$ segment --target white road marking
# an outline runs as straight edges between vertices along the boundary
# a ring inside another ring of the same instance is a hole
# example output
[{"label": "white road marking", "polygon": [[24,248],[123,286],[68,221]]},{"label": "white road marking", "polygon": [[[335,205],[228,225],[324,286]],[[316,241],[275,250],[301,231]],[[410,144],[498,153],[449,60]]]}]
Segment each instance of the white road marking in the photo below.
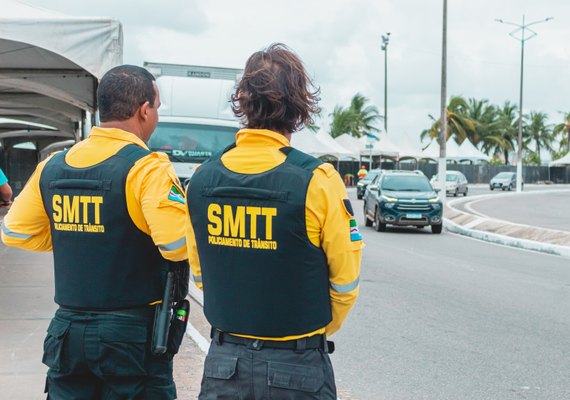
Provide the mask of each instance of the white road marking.
[{"label": "white road marking", "polygon": [[482,218],[478,218],[464,225],[465,228],[470,229],[486,221],[486,219]]},{"label": "white road marking", "polygon": [[210,342],[199,333],[197,329],[193,327],[193,326],[189,321],[188,323],[186,333],[196,344],[204,354],[207,354],[208,350],[210,346]]}]

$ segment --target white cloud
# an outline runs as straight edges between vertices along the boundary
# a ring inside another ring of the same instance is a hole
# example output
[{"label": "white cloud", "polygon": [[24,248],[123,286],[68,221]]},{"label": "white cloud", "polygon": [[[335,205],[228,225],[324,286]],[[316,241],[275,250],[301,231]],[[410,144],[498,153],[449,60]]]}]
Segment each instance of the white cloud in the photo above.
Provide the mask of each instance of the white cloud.
[{"label": "white cloud", "polygon": [[[149,61],[242,67],[249,55],[273,42],[283,42],[293,48],[302,58],[311,74],[322,89],[322,105],[328,114],[336,104],[346,105],[356,92],[364,93],[382,112],[384,108],[384,54],[380,49],[382,33],[391,32],[391,39],[388,49],[388,110],[390,134],[408,133],[409,137],[415,137],[430,124],[428,113],[439,115],[440,102],[442,1],[417,0],[357,0],[349,2],[338,0],[311,0],[284,2],[253,0],[238,2],[227,0],[173,0],[165,2],[142,0],[101,0],[95,3],[72,0],[26,0],[31,3],[75,15],[111,15],[123,22],[125,35],[125,62],[140,64]],[[513,27],[494,22],[495,17],[520,22],[524,13],[529,22],[553,15],[554,21],[534,26],[539,35],[526,43],[524,111],[537,110],[548,112],[553,122],[559,122],[558,110],[570,111],[570,62],[569,29],[566,23],[570,16],[567,0],[501,0],[448,2],[448,96],[458,94],[468,97],[485,98],[500,105],[506,100],[518,103],[520,62],[520,43],[508,36]]]}]

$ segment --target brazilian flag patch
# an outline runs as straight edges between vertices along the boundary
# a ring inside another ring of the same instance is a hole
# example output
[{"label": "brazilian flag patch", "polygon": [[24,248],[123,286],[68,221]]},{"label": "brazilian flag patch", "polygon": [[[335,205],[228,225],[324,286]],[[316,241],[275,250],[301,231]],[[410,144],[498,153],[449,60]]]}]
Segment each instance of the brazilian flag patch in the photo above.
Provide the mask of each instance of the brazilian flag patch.
[{"label": "brazilian flag patch", "polygon": [[168,196],[168,199],[174,201],[184,204],[185,204],[185,201],[184,196],[176,186],[172,185]]},{"label": "brazilian flag patch", "polygon": [[351,219],[350,222],[350,237],[351,241],[360,241],[363,239],[359,230],[355,219]]}]

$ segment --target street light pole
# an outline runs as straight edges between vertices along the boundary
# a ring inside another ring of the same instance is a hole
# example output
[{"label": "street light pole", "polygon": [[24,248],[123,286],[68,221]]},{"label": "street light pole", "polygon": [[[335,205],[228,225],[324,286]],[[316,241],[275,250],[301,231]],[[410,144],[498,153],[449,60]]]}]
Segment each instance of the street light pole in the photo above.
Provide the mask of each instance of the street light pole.
[{"label": "street light pole", "polygon": [[[523,105],[523,85],[524,63],[524,49],[525,41],[529,40],[536,36],[536,32],[528,28],[529,26],[550,21],[554,17],[549,17],[545,19],[525,24],[525,16],[523,15],[522,20],[522,24],[519,24],[498,19],[494,20],[500,23],[510,25],[517,27],[518,28],[508,34],[515,39],[521,41],[520,83],[519,104],[518,135],[517,143],[518,147],[517,158],[517,169],[516,173],[517,177],[516,182],[516,192],[518,193],[522,191],[522,172],[523,156],[522,133]],[[530,32],[529,37],[525,36],[526,31]],[[522,33],[520,37],[516,36],[519,32]]]},{"label": "street light pole", "polygon": [[440,153],[438,171],[439,191],[441,203],[445,205],[446,197],[446,160],[447,112],[446,89],[447,65],[447,0],[443,0],[443,30],[442,45],[441,96],[440,136]]},{"label": "street light pole", "polygon": [[387,119],[388,121],[387,114],[387,50],[389,42],[390,32],[389,32],[382,36],[382,45],[381,50],[385,52],[384,63],[384,84],[385,82],[384,89],[384,130],[386,134],[388,132],[387,125]]}]

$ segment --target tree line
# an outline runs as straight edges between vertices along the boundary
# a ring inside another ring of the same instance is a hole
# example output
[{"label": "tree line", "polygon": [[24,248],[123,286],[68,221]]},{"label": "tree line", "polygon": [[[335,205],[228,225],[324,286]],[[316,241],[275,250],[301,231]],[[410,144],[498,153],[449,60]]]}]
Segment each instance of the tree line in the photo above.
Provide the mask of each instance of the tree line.
[{"label": "tree line", "polygon": [[[492,157],[492,163],[508,165],[515,157],[518,134],[518,105],[507,100],[503,105],[493,105],[486,99],[465,98],[461,96],[452,96],[447,106],[447,140],[452,138],[460,145],[466,138],[486,154]],[[532,111],[523,115],[522,128],[524,163],[528,165],[541,165],[541,152],[548,151],[554,161],[568,153],[570,146],[570,112],[562,113],[558,123],[549,123],[549,115],[540,111]],[[368,135],[376,135],[379,131],[375,124],[384,118],[375,106],[369,104],[369,100],[358,92],[347,107],[337,105],[331,114],[330,134],[334,138],[346,133],[356,137]],[[441,120],[429,115],[431,126],[420,133],[422,141],[427,138],[439,138]]]}]

